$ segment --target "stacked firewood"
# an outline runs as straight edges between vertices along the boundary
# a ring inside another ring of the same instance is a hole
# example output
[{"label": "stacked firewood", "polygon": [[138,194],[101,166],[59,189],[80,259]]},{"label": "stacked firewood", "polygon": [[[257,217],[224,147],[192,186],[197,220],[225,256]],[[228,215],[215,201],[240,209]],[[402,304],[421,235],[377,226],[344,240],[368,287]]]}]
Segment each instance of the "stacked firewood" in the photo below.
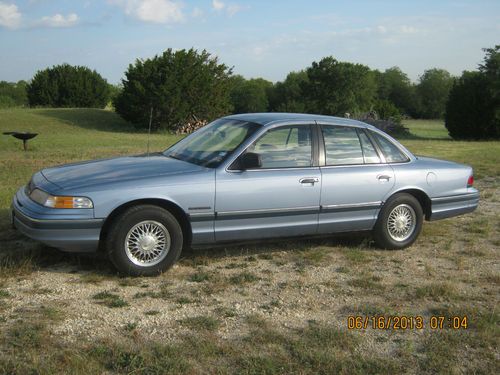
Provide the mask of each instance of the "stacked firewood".
[{"label": "stacked firewood", "polygon": [[374,126],[379,129],[389,134],[394,135],[409,135],[409,129],[403,126],[400,120],[396,119],[390,119],[386,120],[380,119],[376,111],[372,111],[358,115],[356,119]]},{"label": "stacked firewood", "polygon": [[189,134],[195,131],[204,126],[208,123],[208,121],[199,119],[195,116],[193,115],[192,117],[185,122],[178,125],[176,129],[176,134]]}]

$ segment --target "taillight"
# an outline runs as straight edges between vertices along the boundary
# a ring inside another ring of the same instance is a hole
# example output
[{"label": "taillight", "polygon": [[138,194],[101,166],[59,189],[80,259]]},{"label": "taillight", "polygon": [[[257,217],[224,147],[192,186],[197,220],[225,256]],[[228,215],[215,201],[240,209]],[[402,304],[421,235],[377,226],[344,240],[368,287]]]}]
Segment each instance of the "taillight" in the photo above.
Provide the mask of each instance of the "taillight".
[{"label": "taillight", "polygon": [[471,176],[469,176],[467,183],[467,187],[472,187],[474,183],[474,178],[472,174]]}]

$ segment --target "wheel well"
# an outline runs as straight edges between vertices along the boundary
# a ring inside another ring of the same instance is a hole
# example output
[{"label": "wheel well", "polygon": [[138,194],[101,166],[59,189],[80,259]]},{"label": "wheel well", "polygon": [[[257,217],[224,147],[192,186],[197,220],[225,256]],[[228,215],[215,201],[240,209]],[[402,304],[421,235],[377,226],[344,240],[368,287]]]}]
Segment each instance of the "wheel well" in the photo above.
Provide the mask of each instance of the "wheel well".
[{"label": "wheel well", "polygon": [[432,212],[431,205],[431,201],[427,194],[424,192],[420,190],[416,189],[408,189],[406,190],[399,191],[396,193],[406,193],[411,195],[415,197],[419,202],[422,208],[426,220],[429,220]]},{"label": "wheel well", "polygon": [[114,209],[105,220],[100,234],[99,245],[99,251],[105,251],[104,245],[106,236],[113,221],[130,207],[145,204],[155,205],[163,208],[170,212],[177,220],[181,226],[185,242],[184,247],[188,247],[191,243],[192,233],[191,225],[187,214],[178,206],[170,201],[159,199],[141,199],[128,202]]}]

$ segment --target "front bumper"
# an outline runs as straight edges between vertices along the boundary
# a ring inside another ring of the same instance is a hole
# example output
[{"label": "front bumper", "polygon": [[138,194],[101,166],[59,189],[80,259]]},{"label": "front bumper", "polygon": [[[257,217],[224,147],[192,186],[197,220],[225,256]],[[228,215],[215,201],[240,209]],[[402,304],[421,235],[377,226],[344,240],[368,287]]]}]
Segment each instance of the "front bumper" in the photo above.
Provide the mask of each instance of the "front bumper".
[{"label": "front bumper", "polygon": [[23,186],[15,195],[12,202],[12,222],[15,228],[25,235],[33,239],[41,242],[49,246],[72,252],[91,252],[96,251],[98,247],[100,234],[103,223],[103,219],[94,219],[93,209],[55,209],[43,207],[32,201],[25,193],[25,189]]}]

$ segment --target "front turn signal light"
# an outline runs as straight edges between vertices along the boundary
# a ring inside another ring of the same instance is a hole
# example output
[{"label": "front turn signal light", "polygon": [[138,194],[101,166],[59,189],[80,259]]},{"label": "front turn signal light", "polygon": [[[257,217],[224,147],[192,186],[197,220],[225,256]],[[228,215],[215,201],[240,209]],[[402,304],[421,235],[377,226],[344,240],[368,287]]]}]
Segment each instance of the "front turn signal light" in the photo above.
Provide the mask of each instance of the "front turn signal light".
[{"label": "front turn signal light", "polygon": [[35,189],[30,193],[30,198],[34,201],[46,207],[62,209],[72,209],[89,208],[93,208],[93,204],[91,200],[85,197],[63,196],[53,196],[39,189]]}]

